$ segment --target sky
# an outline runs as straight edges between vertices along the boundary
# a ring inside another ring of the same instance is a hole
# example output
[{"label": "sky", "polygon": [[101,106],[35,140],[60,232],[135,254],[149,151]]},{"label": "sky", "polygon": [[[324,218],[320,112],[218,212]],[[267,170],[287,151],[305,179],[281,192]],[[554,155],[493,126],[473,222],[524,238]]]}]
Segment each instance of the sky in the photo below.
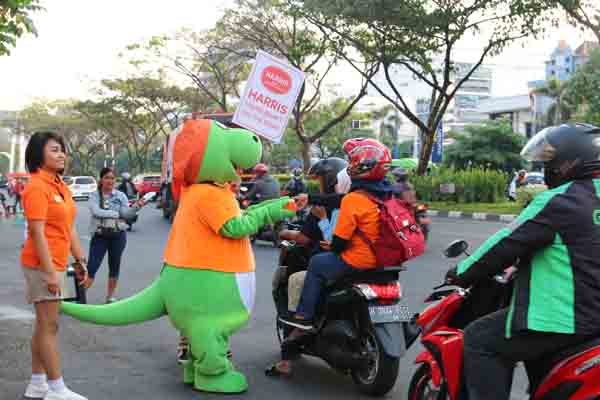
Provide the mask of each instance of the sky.
[{"label": "sky", "polygon": [[[123,70],[123,63],[118,58],[118,54],[126,45],[142,41],[154,35],[172,33],[183,27],[188,27],[198,30],[210,28],[217,20],[225,7],[232,0],[172,0],[168,1],[116,0],[81,0],[73,1],[45,0],[42,5],[47,9],[33,17],[39,32],[39,37],[28,36],[20,39],[9,57],[0,57],[0,110],[17,110],[36,98],[85,98],[96,81],[102,78],[118,76]],[[527,93],[527,81],[544,78],[544,62],[560,39],[566,39],[575,49],[585,37],[572,27],[564,26],[548,34],[543,40],[529,40],[525,43],[511,46],[501,56],[489,59],[487,63],[494,68],[493,95],[502,96]],[[458,61],[471,61],[479,44],[475,38],[462,45]],[[343,77],[351,73],[346,70],[334,76],[340,80],[329,83],[337,85],[340,93],[350,93],[355,89],[344,85],[355,80]]]}]

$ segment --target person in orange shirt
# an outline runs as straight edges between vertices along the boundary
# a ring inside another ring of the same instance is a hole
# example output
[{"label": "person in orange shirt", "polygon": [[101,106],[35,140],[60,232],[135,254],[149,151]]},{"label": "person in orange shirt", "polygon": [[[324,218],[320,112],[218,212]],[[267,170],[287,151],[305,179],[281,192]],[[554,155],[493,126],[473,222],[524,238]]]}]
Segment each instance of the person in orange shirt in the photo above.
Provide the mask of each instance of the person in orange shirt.
[{"label": "person in orange shirt", "polygon": [[69,255],[73,255],[78,265],[85,271],[85,262],[77,232],[74,226],[76,207],[68,188],[61,178],[66,163],[65,145],[62,137],[50,132],[38,132],[33,135],[26,148],[25,157],[28,171],[32,174],[31,179],[22,194],[22,202],[28,225],[28,235],[22,251],[21,258],[26,284],[27,301],[34,304],[36,317],[35,326],[31,344],[32,356],[32,377],[24,396],[30,398],[42,398],[46,400],[85,400],[86,398],[69,390],[65,385],[62,377],[57,340],[59,309],[65,286],[65,277]]},{"label": "person in orange shirt", "polygon": [[370,195],[383,198],[391,193],[391,185],[385,178],[391,164],[391,155],[388,149],[375,139],[356,138],[346,141],[343,147],[350,161],[347,171],[352,181],[350,192],[343,197],[331,245],[331,252],[320,253],[312,257],[309,264],[300,301],[295,315],[279,318],[282,322],[301,330],[312,330],[312,322],[324,282],[337,279],[342,275],[354,269],[371,269],[376,267],[376,257],[367,240],[375,242],[379,234],[379,207],[369,196]]}]

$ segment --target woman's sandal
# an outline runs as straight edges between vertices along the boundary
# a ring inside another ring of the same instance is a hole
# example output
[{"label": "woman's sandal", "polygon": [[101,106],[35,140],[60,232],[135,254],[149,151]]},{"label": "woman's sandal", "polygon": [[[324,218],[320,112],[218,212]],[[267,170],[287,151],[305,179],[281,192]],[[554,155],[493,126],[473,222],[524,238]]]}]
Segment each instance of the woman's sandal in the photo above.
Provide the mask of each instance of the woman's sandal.
[{"label": "woman's sandal", "polygon": [[277,363],[272,365],[265,370],[265,374],[266,376],[275,377],[280,377],[289,378],[293,375],[292,374],[291,370],[286,372],[279,369]]}]

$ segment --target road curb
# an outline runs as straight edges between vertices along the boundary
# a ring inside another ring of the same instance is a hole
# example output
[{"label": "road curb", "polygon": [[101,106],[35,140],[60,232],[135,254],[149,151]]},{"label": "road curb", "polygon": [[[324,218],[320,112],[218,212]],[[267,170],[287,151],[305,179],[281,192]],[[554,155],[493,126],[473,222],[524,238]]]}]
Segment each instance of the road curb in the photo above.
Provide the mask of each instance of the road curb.
[{"label": "road curb", "polygon": [[432,217],[436,217],[458,219],[475,220],[479,221],[496,222],[504,222],[509,223],[513,221],[517,215],[505,214],[475,213],[462,212],[458,211],[448,211],[428,210],[428,215]]}]

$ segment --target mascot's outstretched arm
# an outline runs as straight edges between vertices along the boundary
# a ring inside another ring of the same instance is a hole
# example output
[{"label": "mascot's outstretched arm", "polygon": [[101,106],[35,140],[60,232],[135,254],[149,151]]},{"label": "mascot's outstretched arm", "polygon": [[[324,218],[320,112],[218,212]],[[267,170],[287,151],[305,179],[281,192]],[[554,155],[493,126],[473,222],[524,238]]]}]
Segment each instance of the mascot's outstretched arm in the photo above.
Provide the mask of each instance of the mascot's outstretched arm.
[{"label": "mascot's outstretched arm", "polygon": [[295,203],[288,197],[282,197],[282,198],[266,201],[250,207],[240,216],[231,219],[224,224],[220,231],[221,235],[231,238],[242,238],[256,233],[263,226],[267,224],[272,224],[280,221],[286,218],[294,217],[296,208]]}]

